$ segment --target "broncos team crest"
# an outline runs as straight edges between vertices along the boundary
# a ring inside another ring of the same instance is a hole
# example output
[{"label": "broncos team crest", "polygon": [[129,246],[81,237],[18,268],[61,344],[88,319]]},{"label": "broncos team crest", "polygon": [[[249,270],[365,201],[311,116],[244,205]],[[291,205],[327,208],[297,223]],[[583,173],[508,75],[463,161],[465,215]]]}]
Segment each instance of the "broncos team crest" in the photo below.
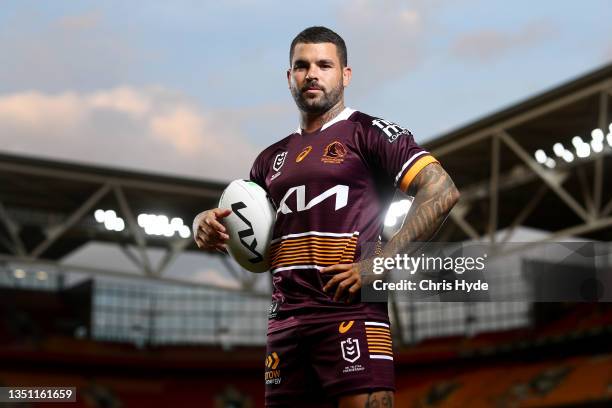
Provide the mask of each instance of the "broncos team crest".
[{"label": "broncos team crest", "polygon": [[338,141],[334,141],[325,147],[323,155],[321,161],[325,163],[330,163],[339,164],[343,162],[345,157],[347,153],[346,147],[342,143]]}]

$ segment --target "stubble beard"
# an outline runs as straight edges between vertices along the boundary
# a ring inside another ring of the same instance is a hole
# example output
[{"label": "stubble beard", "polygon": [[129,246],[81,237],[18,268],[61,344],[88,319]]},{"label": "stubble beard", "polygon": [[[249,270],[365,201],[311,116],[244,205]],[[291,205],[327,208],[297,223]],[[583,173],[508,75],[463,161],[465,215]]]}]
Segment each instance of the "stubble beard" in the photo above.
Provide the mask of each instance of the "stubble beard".
[{"label": "stubble beard", "polygon": [[343,87],[341,79],[335,88],[329,89],[329,91],[322,89],[322,94],[316,98],[309,98],[305,97],[305,91],[293,86],[291,88],[291,93],[296,104],[300,111],[310,114],[319,115],[326,113],[338,103],[342,99],[343,93]]}]

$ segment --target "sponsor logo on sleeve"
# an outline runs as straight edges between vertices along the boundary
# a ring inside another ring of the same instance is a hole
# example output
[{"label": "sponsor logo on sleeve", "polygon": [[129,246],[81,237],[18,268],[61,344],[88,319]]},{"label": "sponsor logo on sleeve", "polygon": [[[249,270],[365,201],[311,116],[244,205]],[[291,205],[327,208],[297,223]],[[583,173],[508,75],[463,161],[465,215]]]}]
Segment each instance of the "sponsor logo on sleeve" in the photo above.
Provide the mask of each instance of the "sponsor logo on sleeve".
[{"label": "sponsor logo on sleeve", "polygon": [[402,135],[407,135],[411,133],[408,130],[392,122],[383,119],[377,118],[372,121],[372,125],[380,129],[385,135],[389,143],[392,143],[397,140],[398,137]]}]

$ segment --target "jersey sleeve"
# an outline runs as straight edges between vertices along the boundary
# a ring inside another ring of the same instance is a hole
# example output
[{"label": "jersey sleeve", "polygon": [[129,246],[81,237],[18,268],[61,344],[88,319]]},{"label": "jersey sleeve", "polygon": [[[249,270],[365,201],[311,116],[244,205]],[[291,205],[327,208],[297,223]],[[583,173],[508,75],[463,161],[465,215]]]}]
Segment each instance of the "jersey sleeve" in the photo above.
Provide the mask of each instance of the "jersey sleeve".
[{"label": "jersey sleeve", "polygon": [[406,193],[416,175],[429,164],[438,162],[430,153],[417,144],[411,132],[392,122],[368,116],[362,119],[362,129],[360,147],[363,156],[370,166],[376,168],[384,177],[393,182],[395,187]]},{"label": "jersey sleeve", "polygon": [[261,187],[266,191],[268,191],[265,180],[266,176],[264,170],[263,172],[264,166],[264,160],[263,155],[264,157],[263,151],[255,160],[250,170],[249,179],[257,184]]},{"label": "jersey sleeve", "polygon": [[253,181],[262,188],[267,191],[266,184],[266,179],[263,173],[262,168],[262,159],[260,154],[253,163],[253,166],[251,166],[251,171],[249,174],[249,180]]}]

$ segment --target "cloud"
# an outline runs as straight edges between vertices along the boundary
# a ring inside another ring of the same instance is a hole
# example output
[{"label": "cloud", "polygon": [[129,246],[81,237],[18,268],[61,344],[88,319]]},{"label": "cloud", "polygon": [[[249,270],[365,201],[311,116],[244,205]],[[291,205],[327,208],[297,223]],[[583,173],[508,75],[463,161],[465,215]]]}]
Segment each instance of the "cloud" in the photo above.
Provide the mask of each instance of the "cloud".
[{"label": "cloud", "polygon": [[66,129],[82,119],[84,111],[79,99],[78,95],[69,92],[50,97],[39,92],[29,91],[0,97],[0,124],[9,125],[28,131],[37,132],[56,129]]},{"label": "cloud", "polygon": [[475,62],[481,62],[490,61],[504,56],[513,51],[533,47],[546,40],[553,37],[558,31],[556,26],[549,22],[540,20],[530,22],[514,32],[503,32],[493,29],[486,29],[469,33],[461,36],[451,45],[451,52],[454,56],[466,61]]},{"label": "cloud", "polygon": [[0,142],[4,150],[33,155],[41,155],[113,166],[135,168],[162,173],[176,173],[199,178],[228,180],[247,176],[251,163],[260,149],[247,141],[238,121],[231,119],[238,114],[234,111],[216,112],[202,110],[185,96],[161,87],[134,87],[124,86],[90,92],[75,92],[47,93],[32,91],[0,95]]},{"label": "cloud", "polygon": [[397,82],[413,74],[418,74],[427,64],[436,59],[442,50],[441,40],[449,34],[449,29],[442,15],[456,8],[464,7],[477,0],[452,1],[448,0],[413,0],[409,1],[393,0],[382,2],[374,0],[350,0],[343,3],[337,11],[338,33],[344,37],[347,43],[349,63],[354,69],[352,82],[348,93],[359,100],[363,100],[385,88],[387,84]]},{"label": "cloud", "polygon": [[[403,2],[393,1],[382,4],[373,0],[356,0],[338,10],[337,16],[339,27],[339,33],[344,36],[347,43],[349,59],[349,65],[359,67],[357,80],[367,84],[373,81],[389,80],[405,74],[415,69],[423,61],[425,52],[423,41],[424,25],[429,16],[428,7],[423,1],[412,2],[410,7],[405,6]],[[367,27],[367,35],[364,35],[364,27]]]},{"label": "cloud", "polygon": [[149,111],[151,110],[151,100],[141,92],[136,92],[134,89],[126,87],[119,87],[113,89],[110,91],[94,93],[89,99],[92,106],[96,108],[114,110],[126,113],[136,117],[141,117]]},{"label": "cloud", "polygon": [[[171,145],[181,154],[187,156],[191,156],[201,149],[203,142],[202,135],[205,131],[206,125],[204,118],[194,111],[188,108],[177,108],[170,112],[153,118],[150,123],[150,127],[153,133],[158,139]],[[217,154],[222,152],[222,144],[213,139],[208,141],[208,150]]]},{"label": "cloud", "polygon": [[113,29],[104,18],[103,14],[95,11],[87,13],[70,15],[52,19],[42,11],[22,10],[3,23],[0,33],[0,47],[3,59],[0,65],[0,91],[4,92],[31,89],[52,92],[59,92],[67,89],[88,90],[113,86],[137,75],[136,68],[146,61],[150,63],[150,57],[142,47],[134,46],[136,36],[133,32],[134,28]]}]

